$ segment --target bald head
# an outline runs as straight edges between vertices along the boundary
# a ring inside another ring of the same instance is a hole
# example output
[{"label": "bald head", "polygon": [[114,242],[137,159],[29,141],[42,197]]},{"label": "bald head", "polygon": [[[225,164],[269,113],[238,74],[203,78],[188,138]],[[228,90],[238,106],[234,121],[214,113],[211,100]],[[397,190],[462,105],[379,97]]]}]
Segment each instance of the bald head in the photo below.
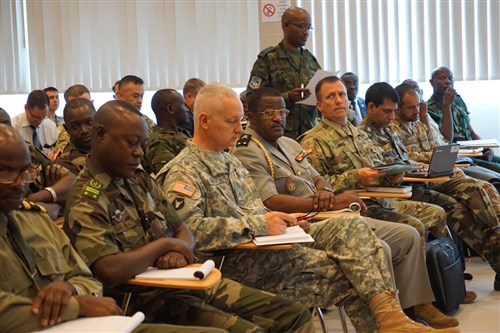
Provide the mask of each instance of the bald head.
[{"label": "bald head", "polygon": [[294,6],[290,6],[292,7],[287,8],[284,12],[281,19],[282,24],[285,22],[293,21],[305,15],[310,16],[308,12],[302,8]]},{"label": "bald head", "polygon": [[12,128],[11,119],[8,113],[2,108],[0,108],[0,124],[2,124],[6,125]]}]

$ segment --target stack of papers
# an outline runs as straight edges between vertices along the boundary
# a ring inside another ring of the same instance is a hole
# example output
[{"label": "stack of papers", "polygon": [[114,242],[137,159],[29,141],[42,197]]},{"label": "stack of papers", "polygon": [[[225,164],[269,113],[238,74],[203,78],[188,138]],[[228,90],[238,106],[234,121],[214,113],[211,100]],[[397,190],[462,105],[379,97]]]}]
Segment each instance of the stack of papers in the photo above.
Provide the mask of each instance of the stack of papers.
[{"label": "stack of papers", "polygon": [[308,234],[299,226],[294,226],[292,227],[288,227],[283,234],[279,235],[271,236],[260,236],[254,237],[253,241],[256,246],[273,245],[280,244],[297,243],[310,242],[314,242],[314,239]]},{"label": "stack of papers", "polygon": [[366,188],[367,191],[372,192],[397,193],[407,193],[411,191],[412,191],[412,186],[370,186]]},{"label": "stack of papers", "polygon": [[125,316],[114,316],[92,317],[80,318],[62,323],[35,333],[57,332],[62,333],[104,332],[111,333],[129,333],[131,332],[144,321],[145,317],[142,312],[136,312],[133,316],[129,317]]},{"label": "stack of papers", "polygon": [[136,275],[136,279],[163,280],[173,279],[180,280],[201,280],[208,276],[211,271],[215,268],[215,263],[211,260],[206,260],[201,266],[195,267],[186,267],[174,269],[159,269],[154,267],[150,267],[144,272],[140,274]]},{"label": "stack of papers", "polygon": [[482,146],[481,148],[471,149],[459,149],[459,154],[458,152],[459,156],[461,154],[466,154],[481,153],[483,150]]},{"label": "stack of papers", "polygon": [[500,146],[500,145],[497,139],[481,139],[479,140],[461,141],[457,141],[461,148],[464,147],[470,147],[475,148],[473,147],[492,148],[496,148]]},{"label": "stack of papers", "polygon": [[382,165],[383,166],[372,167],[372,169],[380,171],[387,175],[399,174],[418,170],[422,168],[422,166],[414,166],[405,164],[393,163],[392,164]]}]

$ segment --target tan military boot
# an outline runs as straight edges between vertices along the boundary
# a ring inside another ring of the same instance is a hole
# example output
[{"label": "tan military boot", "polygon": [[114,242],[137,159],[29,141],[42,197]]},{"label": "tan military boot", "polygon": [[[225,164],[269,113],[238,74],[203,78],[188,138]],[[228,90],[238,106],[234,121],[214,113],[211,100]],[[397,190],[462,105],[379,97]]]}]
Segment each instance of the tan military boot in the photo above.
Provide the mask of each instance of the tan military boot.
[{"label": "tan military boot", "polygon": [[396,294],[394,290],[389,289],[384,292],[373,297],[369,300],[369,304],[378,324],[378,332],[381,333],[458,333],[461,331],[455,328],[435,329],[417,323],[408,318],[403,312],[396,300]]},{"label": "tan military boot", "polygon": [[432,327],[435,328],[442,328],[455,327],[459,325],[459,323],[457,319],[453,317],[447,316],[444,314],[430,303],[425,303],[427,304],[422,304],[414,306],[415,313],[422,319]]}]

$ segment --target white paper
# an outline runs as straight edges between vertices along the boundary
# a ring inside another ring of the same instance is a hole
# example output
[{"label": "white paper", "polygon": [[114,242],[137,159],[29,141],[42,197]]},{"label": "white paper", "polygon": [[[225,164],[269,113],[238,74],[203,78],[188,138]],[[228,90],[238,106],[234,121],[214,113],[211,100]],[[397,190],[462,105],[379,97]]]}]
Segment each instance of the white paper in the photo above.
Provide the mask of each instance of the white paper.
[{"label": "white paper", "polygon": [[315,89],[318,82],[322,79],[329,76],[337,76],[340,72],[341,71],[333,72],[323,70],[319,69],[321,70],[318,70],[307,84],[306,88],[310,90],[311,94],[309,97],[303,100],[296,103],[297,104],[303,104],[308,105],[315,106],[317,101],[315,93]]},{"label": "white paper", "polygon": [[486,148],[487,147],[491,148],[495,148],[500,146],[498,140],[493,138],[494,139],[482,139],[478,140],[462,141],[457,141],[457,142],[460,146],[461,147],[482,147]]},{"label": "white paper", "polygon": [[93,317],[80,318],[62,323],[41,331],[35,332],[38,333],[54,332],[63,333],[105,332],[108,333],[129,333],[131,332],[144,321],[145,317],[142,312],[136,312],[133,316],[129,317],[125,316],[115,316]]},{"label": "white paper", "polygon": [[402,185],[404,186],[370,186],[366,188],[367,191],[376,192],[395,193],[406,193],[412,191],[412,186],[408,186]]},{"label": "white paper", "polygon": [[308,234],[299,226],[294,226],[292,227],[288,227],[283,234],[279,235],[271,236],[259,236],[255,237],[253,241],[257,246],[270,245],[282,244],[295,243],[310,242],[314,242],[314,239]]},{"label": "white paper", "polygon": [[171,279],[186,280],[199,280],[203,279],[215,268],[215,264],[213,260],[206,260],[201,266],[197,267],[186,267],[174,269],[158,269],[154,267],[150,267],[144,272],[135,276],[138,279],[165,280]]}]

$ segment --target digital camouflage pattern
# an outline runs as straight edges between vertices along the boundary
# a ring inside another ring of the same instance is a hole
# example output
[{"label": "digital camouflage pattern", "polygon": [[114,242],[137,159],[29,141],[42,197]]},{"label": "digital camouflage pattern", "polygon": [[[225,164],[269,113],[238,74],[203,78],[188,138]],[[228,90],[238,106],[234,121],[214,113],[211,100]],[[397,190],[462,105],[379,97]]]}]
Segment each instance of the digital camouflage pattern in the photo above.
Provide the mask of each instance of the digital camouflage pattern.
[{"label": "digital camouflage pattern", "polygon": [[[234,250],[227,254],[224,266],[224,275],[256,288],[270,291],[297,300],[309,307],[328,307],[346,299],[345,309],[358,332],[372,332],[376,328],[374,318],[367,303],[370,298],[392,286],[390,275],[381,245],[369,227],[363,219],[355,216],[346,216],[332,221],[328,220],[310,225],[307,231],[316,241],[307,245],[298,244],[288,250],[274,251],[256,251]],[[267,224],[264,215],[266,209],[259,197],[258,192],[248,172],[235,157],[225,152],[215,152],[203,150],[188,141],[187,147],[173,160],[162,169],[157,176],[157,181],[165,192],[166,196],[193,233],[197,242],[197,249],[207,256],[213,255],[213,251],[231,248],[251,240],[253,235],[267,235]]]},{"label": "digital camouflage pattern", "polygon": [[[101,257],[139,248],[154,239],[173,236],[173,231],[181,221],[172,206],[163,199],[160,190],[148,175],[139,168],[133,178],[114,180],[97,168],[88,159],[87,165],[77,178],[67,202],[64,229],[75,247],[89,267]],[[131,302],[131,309],[146,312],[146,322],[167,322],[184,325],[196,325],[222,328],[232,332],[311,332],[310,312],[298,303],[243,286],[233,281],[223,279],[219,284],[207,291],[179,290],[133,287],[137,292]]]},{"label": "digital camouflage pattern", "polygon": [[78,175],[80,171],[84,168],[86,160],[88,154],[79,150],[71,140],[60,154],[56,160],[56,162],[67,169],[74,174]]},{"label": "digital camouflage pattern", "polygon": [[284,99],[287,107],[291,112],[287,118],[287,122],[284,135],[295,139],[316,124],[317,111],[315,106],[294,103],[289,100],[288,96],[288,92],[296,88],[307,85],[313,76],[321,67],[316,59],[307,49],[300,48],[300,64],[296,63],[290,51],[286,49],[282,40],[277,46],[268,48],[261,52],[253,66],[250,77],[247,89],[250,94],[252,90],[262,87],[271,87],[279,91]]},{"label": "digital camouflage pattern", "polygon": [[142,164],[145,170],[151,173],[156,174],[162,167],[179,154],[186,145],[186,141],[191,137],[184,131],[180,130],[171,131],[173,130],[167,130],[155,125],[152,130],[149,140],[145,149]]},{"label": "digital camouflage pattern", "polygon": [[[498,227],[500,223],[500,197],[493,185],[485,181],[473,179],[466,176],[461,172],[455,172],[454,178],[449,182],[438,184],[430,188],[435,188],[454,197],[461,204],[459,216],[456,211],[448,222],[449,226],[470,246],[479,254],[488,260],[491,266],[496,269],[500,268],[500,231]],[[397,118],[394,125],[394,129],[402,139],[410,155],[422,162],[428,162],[433,150],[437,145],[429,135],[424,124],[419,121],[413,122],[405,122]]]},{"label": "digital camouflage pattern", "polygon": [[[452,112],[454,132],[453,142],[466,140],[473,140],[471,134],[469,130],[470,119],[466,104],[463,100],[460,95],[457,95],[454,100],[451,106]],[[442,125],[442,99],[438,100],[433,94],[427,102],[427,112],[438,125],[440,129]]]},{"label": "digital camouflage pattern", "polygon": [[[383,157],[380,147],[376,147],[365,132],[349,123],[344,127],[324,117],[317,126],[304,134],[299,140],[303,148],[312,150],[308,158],[314,168],[339,191],[360,188],[359,178],[356,170],[364,167],[371,167],[383,164]],[[445,213],[443,209],[432,204],[414,202],[406,200],[386,199],[372,200],[364,200],[368,209],[363,215],[381,220],[407,224],[417,229],[422,239],[422,247],[425,242],[425,230],[430,230],[437,236],[444,234],[445,224]],[[380,182],[385,185],[389,183],[383,178]]]}]

